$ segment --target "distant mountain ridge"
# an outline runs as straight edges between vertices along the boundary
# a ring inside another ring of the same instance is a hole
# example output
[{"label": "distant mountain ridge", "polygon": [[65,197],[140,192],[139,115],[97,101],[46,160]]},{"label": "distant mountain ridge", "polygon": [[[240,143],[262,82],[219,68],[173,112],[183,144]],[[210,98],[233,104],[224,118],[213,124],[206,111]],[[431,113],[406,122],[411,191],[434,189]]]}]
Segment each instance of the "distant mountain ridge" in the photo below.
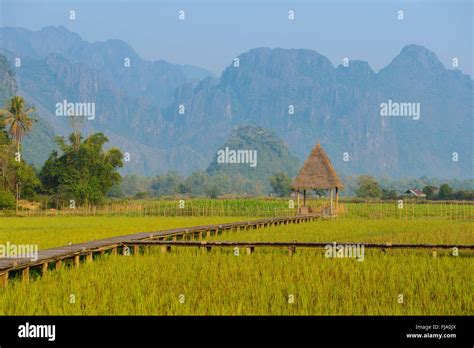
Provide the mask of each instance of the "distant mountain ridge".
[{"label": "distant mountain ridge", "polygon": [[[287,142],[290,149],[301,159],[306,158],[317,139],[327,151],[337,170],[347,174],[366,173],[396,177],[404,176],[417,177],[424,175],[451,177],[472,177],[472,96],[473,80],[458,71],[446,70],[432,52],[420,46],[411,45],[404,48],[392,62],[378,73],[374,72],[366,62],[350,61],[348,67],[340,66],[334,68],[328,59],[312,51],[259,48],[251,50],[239,56],[239,67],[229,66],[218,80],[204,80],[191,91],[187,91],[163,113],[169,116],[171,132],[176,132],[178,128],[184,133],[183,138],[198,143],[196,128],[203,125],[215,135],[210,141],[221,142],[236,124],[253,124],[270,129]],[[418,102],[421,107],[421,119],[381,117],[380,105],[389,100],[402,103]],[[190,106],[189,115],[186,119],[187,127],[181,127],[176,114],[179,104]],[[454,152],[463,153],[463,160],[455,162],[451,159]],[[289,114],[290,105],[294,110],[294,115]]]},{"label": "distant mountain ridge", "polygon": [[[98,72],[109,81],[132,97],[149,97],[159,106],[170,102],[176,87],[190,80],[199,80],[212,74],[208,70],[190,65],[182,65],[172,64],[162,60],[156,61],[143,60],[128,44],[120,40],[108,40],[104,42],[96,42],[92,43],[83,40],[78,34],[71,32],[62,26],[49,26],[37,31],[30,31],[25,29],[8,27],[0,28],[1,48],[15,53],[20,56],[34,58],[44,58],[53,53],[61,55],[72,63],[81,63]],[[129,66],[126,67],[125,59],[129,59]]]},{"label": "distant mountain ridge", "polygon": [[[212,74],[204,69],[188,65],[176,65],[163,61],[152,62],[141,59],[128,44],[119,40],[90,43],[81,39],[79,35],[61,27],[46,27],[36,32],[20,28],[0,28],[0,53],[8,58],[12,67],[17,56],[21,59],[21,67],[15,68],[18,85],[18,93],[26,97],[29,102],[37,106],[40,115],[49,126],[62,135],[71,131],[69,119],[55,117],[55,104],[64,100],[96,103],[97,112],[100,116],[93,122],[83,122],[83,132],[103,131],[113,143],[132,155],[125,172],[151,173],[164,171],[174,166],[174,155],[168,156],[168,149],[159,149],[142,142],[143,135],[155,128],[160,106],[167,104],[174,99],[175,88],[179,85],[192,82]],[[190,171],[197,166],[196,159],[201,157],[190,149],[185,148],[174,151],[177,157],[181,152],[187,160],[179,169]],[[36,151],[35,146],[26,140],[25,147],[26,151],[25,159],[38,165],[47,158],[47,153]],[[124,67],[124,58],[130,58],[130,67]],[[41,140],[36,140],[52,143],[52,138]]]},{"label": "distant mountain ridge", "polygon": [[[16,68],[19,92],[38,107],[40,116],[63,134],[70,128],[66,120],[59,120],[54,114],[54,104],[63,100],[92,101],[96,103],[98,118],[83,127],[90,131],[103,130],[113,143],[131,154],[132,161],[126,164],[125,172],[148,174],[162,173],[172,168],[186,175],[197,169],[205,169],[213,159],[216,149],[227,141],[235,127],[250,125],[272,130],[302,162],[317,141],[321,142],[337,171],[345,175],[366,173],[391,177],[412,177],[429,176],[447,178],[472,178],[472,160],[473,80],[459,71],[446,69],[433,52],[419,45],[407,45],[386,67],[375,73],[366,62],[355,60],[335,68],[326,57],[307,49],[256,48],[240,55],[238,67],[230,65],[218,79],[197,68],[142,60],[125,42],[114,40],[98,43],[89,43],[62,27],[48,27],[36,32],[15,28],[0,28],[0,52],[11,60],[18,56],[22,57],[22,68]],[[379,106],[389,100],[401,103],[419,103],[421,114],[417,121],[406,117],[382,117]],[[125,56],[130,58],[130,68],[123,67]],[[459,160],[453,161],[455,151]]]}]

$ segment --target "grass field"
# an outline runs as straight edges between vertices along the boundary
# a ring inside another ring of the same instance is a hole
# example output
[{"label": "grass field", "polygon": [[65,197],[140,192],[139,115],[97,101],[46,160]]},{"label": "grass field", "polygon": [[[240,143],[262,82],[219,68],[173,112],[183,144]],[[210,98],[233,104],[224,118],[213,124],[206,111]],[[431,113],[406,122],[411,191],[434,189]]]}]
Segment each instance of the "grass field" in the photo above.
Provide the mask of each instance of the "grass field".
[{"label": "grass field", "polygon": [[[99,208],[91,207],[78,207],[74,209],[70,209],[66,206],[59,210],[45,208],[47,204],[40,204],[37,210],[25,210],[21,209],[19,213],[25,216],[95,215],[108,216],[112,215],[125,216],[161,216],[165,217],[184,216],[221,216],[225,217],[234,216],[260,217],[287,216],[295,214],[297,202],[295,198],[285,198],[267,197],[227,199],[181,198],[174,198],[164,199],[152,199],[112,201]],[[355,202],[349,198],[341,198],[340,204],[341,212],[341,218],[352,218],[359,217],[371,219],[384,219],[389,218],[403,220],[411,220],[428,218],[433,219],[462,220],[474,218],[474,203],[461,201],[454,202],[448,201],[418,201],[411,199],[404,200],[401,206],[398,201],[371,202]],[[316,210],[328,205],[328,199],[321,199],[309,198],[307,204]],[[0,211],[4,215],[11,215],[16,213],[11,211]]]},{"label": "grass field", "polygon": [[56,217],[48,217],[0,218],[0,244],[8,242],[16,244],[38,244],[39,250],[60,246],[101,239],[110,237],[142,232],[156,231],[182,227],[246,220],[246,217],[163,217],[117,216],[60,216]]},{"label": "grass field", "polygon": [[[363,314],[374,315],[425,314],[441,315],[474,314],[474,305],[472,295],[473,259],[465,257],[439,257],[435,259],[431,255],[408,252],[385,255],[378,251],[366,255],[364,263],[349,259],[326,259],[321,252],[299,252],[290,258],[283,252],[258,250],[250,256],[234,256],[231,251],[214,251],[210,254],[204,254],[194,249],[180,249],[172,254],[159,254],[155,252],[145,255],[116,257],[108,256],[104,259],[73,270],[60,270],[30,284],[16,283],[6,290],[0,298],[1,314],[14,315],[32,314],[66,315],[143,315],[252,315],[261,314],[272,315],[293,314],[352,315]],[[290,295],[294,295],[294,303],[289,303]],[[403,295],[403,303],[399,303],[399,295]],[[71,304],[71,295],[75,296],[75,302]]]},{"label": "grass field", "polygon": [[[431,251],[391,250],[386,253],[378,250],[366,250],[364,260],[325,258],[323,249],[299,249],[292,258],[282,249],[257,248],[253,254],[235,256],[232,249],[214,250],[210,253],[203,253],[196,248],[173,249],[172,253],[162,254],[154,247],[141,255],[125,256],[107,255],[90,264],[83,264],[79,269],[67,268],[52,272],[28,284],[12,281],[7,289],[0,291],[0,315],[46,315],[50,314],[93,315],[149,314],[154,315],[261,315],[304,315],[311,314],[334,315],[380,314],[385,315],[474,315],[473,288],[474,258],[472,253],[463,251],[456,258],[447,251],[432,257]],[[238,232],[227,232],[216,238],[222,240],[326,241],[430,243],[474,244],[474,223],[464,220],[422,219],[411,221],[401,221],[397,219],[371,220],[360,218],[346,218],[332,221],[323,221]],[[122,234],[245,219],[241,217],[194,218],[112,217],[58,217],[2,218],[0,226],[0,243],[8,240],[13,243],[37,243],[44,248]]]},{"label": "grass field", "polygon": [[353,218],[353,219],[327,220],[317,220],[313,222],[296,226],[288,225],[264,229],[243,231],[239,233],[229,233],[216,238],[221,240],[278,241],[291,241],[295,240],[299,242],[313,241],[322,242],[352,242],[381,243],[390,242],[394,243],[445,244],[474,244],[474,223],[470,221],[428,220],[400,221],[396,219],[372,220]]}]

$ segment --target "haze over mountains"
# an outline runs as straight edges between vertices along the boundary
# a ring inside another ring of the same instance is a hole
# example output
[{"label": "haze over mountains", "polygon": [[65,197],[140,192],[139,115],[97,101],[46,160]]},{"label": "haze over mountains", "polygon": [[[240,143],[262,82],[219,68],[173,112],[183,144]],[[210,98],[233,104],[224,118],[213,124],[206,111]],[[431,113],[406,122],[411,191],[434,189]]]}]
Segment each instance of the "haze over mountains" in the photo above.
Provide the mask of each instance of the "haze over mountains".
[{"label": "haze over mountains", "polygon": [[[323,145],[337,170],[345,175],[367,173],[378,176],[401,177],[430,176],[444,178],[472,178],[473,80],[459,71],[446,69],[433,52],[421,46],[411,45],[404,47],[391,63],[376,74],[365,61],[350,60],[347,65],[334,67],[328,59],[314,51],[302,49],[257,48],[241,54],[237,66],[231,63],[218,79],[199,67],[177,65],[162,61],[152,62],[141,59],[129,45],[119,40],[89,43],[63,27],[47,27],[35,32],[19,28],[0,28],[0,53],[9,60],[0,60],[0,98],[4,99],[15,90],[38,108],[41,123],[25,143],[27,160],[40,164],[50,154],[44,148],[50,146],[53,133],[65,134],[71,130],[68,119],[55,116],[55,104],[66,100],[72,102],[94,102],[96,106],[96,119],[82,122],[84,131],[103,131],[112,143],[132,156],[124,171],[151,175],[173,169],[185,174],[208,167],[220,146],[224,144],[237,126],[252,125],[269,129],[284,141],[292,152],[303,161],[317,140]],[[381,103],[416,103],[420,109],[419,120],[412,117],[387,117],[380,115]],[[14,67],[15,57],[21,57],[21,67]],[[453,161],[453,152],[458,153],[458,161]],[[125,64],[127,57],[131,66]]]}]

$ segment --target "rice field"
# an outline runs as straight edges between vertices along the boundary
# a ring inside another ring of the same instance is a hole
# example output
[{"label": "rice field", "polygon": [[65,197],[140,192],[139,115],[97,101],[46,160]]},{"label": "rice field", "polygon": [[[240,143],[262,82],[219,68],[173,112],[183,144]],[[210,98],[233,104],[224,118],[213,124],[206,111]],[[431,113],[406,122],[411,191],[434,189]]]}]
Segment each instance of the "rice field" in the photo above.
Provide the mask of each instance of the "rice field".
[{"label": "rice field", "polygon": [[327,242],[334,242],[384,243],[433,244],[474,244],[474,223],[470,221],[430,220],[398,221],[398,219],[370,220],[358,218],[354,219],[346,218],[333,220],[318,220],[296,226],[292,225],[285,225],[263,229],[242,231],[238,233],[228,233],[214,238],[221,240],[269,241]]},{"label": "rice field", "polygon": [[[161,254],[158,247],[149,247],[141,255],[119,256],[106,255],[78,268],[63,267],[27,284],[12,280],[8,287],[0,291],[0,315],[473,315],[474,254],[464,250],[456,257],[448,251],[439,253],[435,258],[430,251],[398,250],[365,250],[364,262],[349,258],[338,259],[325,257],[323,249],[299,249],[291,258],[284,249],[257,248],[251,256],[241,252],[237,257],[232,249],[214,249],[209,253],[202,252],[197,248],[173,248],[171,253]],[[474,223],[468,220],[424,219],[405,221],[396,218],[371,220],[360,217],[347,217],[342,219],[281,226],[238,232],[227,232],[211,239],[225,240],[274,241],[315,241],[474,244]],[[157,217],[105,216],[99,217],[50,217],[0,218],[0,242],[37,243],[43,248],[141,231],[146,231],[247,219],[242,217],[175,217]]]},{"label": "rice field", "polygon": [[[152,251],[145,255],[116,257],[108,256],[101,260],[77,269],[60,270],[30,284],[16,283],[0,296],[0,307],[3,315],[237,315],[419,315],[442,315],[474,314],[472,285],[473,259],[463,257],[441,257],[435,260],[429,255],[420,255],[402,251],[397,255],[382,255],[380,251],[366,257],[365,261],[326,259],[322,253],[302,252],[295,254],[292,258],[272,252],[258,251],[249,256],[234,256],[232,252],[218,251],[206,254],[190,249],[180,249],[176,253],[162,254]],[[404,303],[399,303],[402,294]]]},{"label": "rice field", "polygon": [[[262,197],[256,198],[218,199],[188,198],[171,197],[166,199],[151,199],[111,201],[101,207],[78,207],[72,210],[65,206],[60,209],[46,209],[46,204],[40,203],[36,209],[25,210],[21,209],[20,214],[26,217],[33,216],[108,216],[112,215],[123,216],[147,216],[180,217],[186,216],[207,217],[215,216],[228,217],[234,216],[263,217],[290,216],[296,213],[297,199],[293,198]],[[462,201],[430,201],[406,199],[401,205],[399,201],[368,202],[357,202],[343,198],[340,202],[340,218],[385,219],[389,218],[403,220],[428,219],[465,220],[474,219],[474,202]],[[328,199],[320,199],[310,198],[306,204],[316,210],[328,205]],[[14,212],[0,212],[4,215],[14,214]]]},{"label": "rice field", "polygon": [[172,217],[114,216],[59,216],[55,217],[8,217],[0,218],[0,244],[8,242],[15,244],[37,244],[39,250],[61,246],[140,232],[148,232],[183,227],[246,220],[246,217]]}]

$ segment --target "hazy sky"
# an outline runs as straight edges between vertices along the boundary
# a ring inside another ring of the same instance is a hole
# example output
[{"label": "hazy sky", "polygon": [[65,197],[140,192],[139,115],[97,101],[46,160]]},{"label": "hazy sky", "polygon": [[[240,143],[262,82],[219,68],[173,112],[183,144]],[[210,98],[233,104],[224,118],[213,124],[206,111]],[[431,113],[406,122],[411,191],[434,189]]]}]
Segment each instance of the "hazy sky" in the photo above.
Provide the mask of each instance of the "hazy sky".
[{"label": "hazy sky", "polygon": [[[368,61],[372,68],[377,71],[389,63],[405,45],[413,43],[422,45],[435,52],[442,62],[450,69],[453,57],[459,58],[459,69],[473,76],[473,0],[424,1],[414,0],[399,1],[377,0],[276,1],[224,0],[153,1],[137,0],[118,1],[106,0],[85,0],[79,1],[57,0],[0,0],[0,26],[19,26],[34,30],[50,25],[63,25],[89,41],[103,41],[109,39],[121,39],[130,44],[143,58],[152,60],[163,59],[174,63],[198,65],[218,74],[229,64],[235,56],[256,47],[306,48],[315,50],[329,58],[334,65],[339,65],[344,57]],[[178,12],[185,9],[186,18],[183,22],[178,19]],[[295,18],[292,22],[288,20],[288,10],[295,10]],[[76,21],[69,20],[69,10],[76,10]],[[397,20],[398,10],[404,10],[404,20]]]}]

